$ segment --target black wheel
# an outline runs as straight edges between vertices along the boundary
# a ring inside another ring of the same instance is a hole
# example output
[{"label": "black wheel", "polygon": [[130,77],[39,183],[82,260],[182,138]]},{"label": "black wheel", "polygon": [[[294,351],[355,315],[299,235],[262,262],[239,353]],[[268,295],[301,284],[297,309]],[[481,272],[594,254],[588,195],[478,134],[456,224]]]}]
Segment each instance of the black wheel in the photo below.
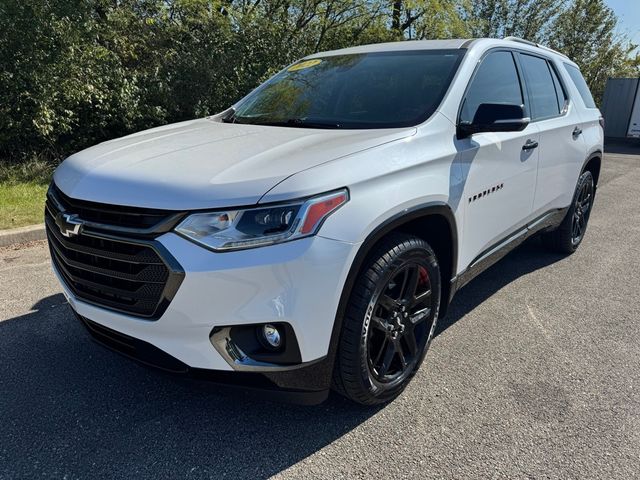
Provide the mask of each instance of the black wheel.
[{"label": "black wheel", "polygon": [[434,332],[440,303],[440,272],[436,256],[428,243],[418,237],[401,234],[392,234],[379,245],[370,256],[354,286],[343,323],[334,373],[334,387],[345,396],[359,403],[370,405],[387,402],[399,395],[409,382],[422,362]]},{"label": "black wheel", "polygon": [[563,221],[556,230],[549,232],[544,235],[544,240],[548,247],[557,252],[569,254],[575,252],[582,241],[585,234],[594,199],[595,188],[593,176],[590,171],[585,171],[579,178],[572,203]]}]

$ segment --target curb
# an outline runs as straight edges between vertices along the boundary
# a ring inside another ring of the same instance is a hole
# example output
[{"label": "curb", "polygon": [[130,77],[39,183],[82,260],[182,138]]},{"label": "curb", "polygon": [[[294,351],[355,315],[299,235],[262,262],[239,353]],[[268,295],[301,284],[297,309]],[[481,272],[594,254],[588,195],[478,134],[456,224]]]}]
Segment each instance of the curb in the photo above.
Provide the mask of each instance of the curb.
[{"label": "curb", "polygon": [[6,230],[0,231],[0,247],[4,247],[16,244],[46,239],[44,224],[30,226]]}]

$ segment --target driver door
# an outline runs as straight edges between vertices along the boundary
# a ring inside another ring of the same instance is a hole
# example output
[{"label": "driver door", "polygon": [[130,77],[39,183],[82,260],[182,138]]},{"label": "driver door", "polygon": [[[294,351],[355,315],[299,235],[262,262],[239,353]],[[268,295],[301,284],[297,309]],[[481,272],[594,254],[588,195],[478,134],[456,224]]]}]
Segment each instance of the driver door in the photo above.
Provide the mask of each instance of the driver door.
[{"label": "driver door", "polygon": [[[464,231],[460,255],[461,266],[465,267],[490,251],[508,237],[523,227],[532,213],[537,174],[539,131],[535,124],[530,123],[522,132],[492,132],[478,133],[467,138],[455,140],[459,155],[462,180],[464,185],[461,201],[464,205]],[[462,102],[458,122],[471,121],[479,105],[486,103],[497,103],[524,105],[524,89],[514,55],[508,50],[493,50],[483,58],[470,82]]]}]

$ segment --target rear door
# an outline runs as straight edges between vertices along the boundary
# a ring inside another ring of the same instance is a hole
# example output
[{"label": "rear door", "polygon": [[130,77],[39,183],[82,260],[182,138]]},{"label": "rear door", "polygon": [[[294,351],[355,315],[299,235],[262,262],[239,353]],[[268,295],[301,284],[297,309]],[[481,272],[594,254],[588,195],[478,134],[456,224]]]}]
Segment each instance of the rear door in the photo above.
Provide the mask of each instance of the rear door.
[{"label": "rear door", "polygon": [[[456,147],[459,153],[457,157],[461,170],[463,189],[461,201],[465,206],[464,230],[460,255],[461,265],[467,266],[475,259],[524,225],[531,213],[534,194],[538,157],[538,150],[534,147],[539,140],[537,127],[531,124],[522,132],[496,132],[475,134],[469,138],[456,140]],[[483,103],[498,103],[524,105],[524,91],[513,53],[507,50],[491,50],[481,61],[469,84],[461,105],[458,121],[471,121],[479,105]]]},{"label": "rear door", "polygon": [[563,84],[553,63],[542,56],[521,52],[518,56],[525,81],[532,122],[536,125],[540,133],[538,171],[533,208],[534,216],[541,215],[553,209],[566,207],[571,201],[578,173],[586,157],[585,144],[582,134],[582,124],[576,104],[568,101],[567,89]]}]

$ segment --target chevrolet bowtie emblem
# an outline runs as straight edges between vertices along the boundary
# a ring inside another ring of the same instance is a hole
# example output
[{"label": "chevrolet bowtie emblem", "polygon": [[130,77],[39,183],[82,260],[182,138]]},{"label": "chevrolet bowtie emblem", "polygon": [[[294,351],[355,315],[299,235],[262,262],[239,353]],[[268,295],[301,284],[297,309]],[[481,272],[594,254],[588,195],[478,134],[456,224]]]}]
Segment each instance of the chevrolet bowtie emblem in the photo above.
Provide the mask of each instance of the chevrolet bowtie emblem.
[{"label": "chevrolet bowtie emblem", "polygon": [[83,223],[78,217],[78,215],[73,214],[69,214],[59,213],[56,218],[56,223],[62,235],[66,237],[73,237],[79,235],[81,231]]}]

